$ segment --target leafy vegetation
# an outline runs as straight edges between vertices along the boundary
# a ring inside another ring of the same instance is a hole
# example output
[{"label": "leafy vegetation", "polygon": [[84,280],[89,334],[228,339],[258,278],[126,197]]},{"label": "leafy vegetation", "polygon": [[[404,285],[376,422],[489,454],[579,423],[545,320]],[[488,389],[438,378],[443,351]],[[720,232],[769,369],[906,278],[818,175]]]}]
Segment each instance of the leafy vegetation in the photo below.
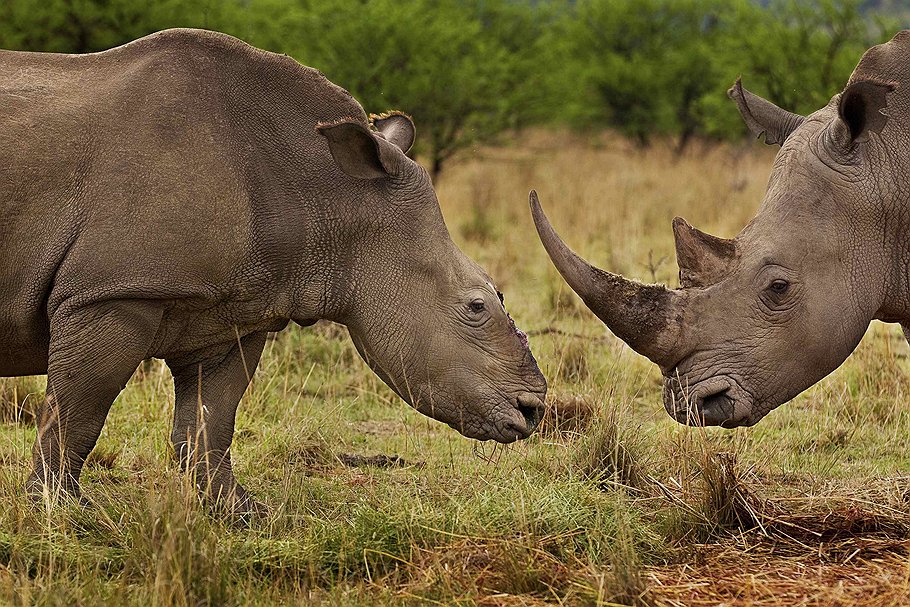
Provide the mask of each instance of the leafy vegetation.
[{"label": "leafy vegetation", "polygon": [[575,2],[516,0],[174,0],[49,0],[36,5],[32,0],[6,0],[0,7],[0,48],[81,53],[102,50],[166,27],[200,27],[228,32],[266,50],[290,54],[302,63],[321,69],[330,79],[351,91],[370,113],[399,108],[413,115],[421,132],[417,153],[424,155],[435,178],[454,153],[510,130],[536,124],[568,124],[585,131],[612,128],[645,146],[655,137],[673,137],[680,152],[695,138],[739,139],[746,131],[723,93],[740,74],[750,88],[793,112],[811,112],[841,89],[862,51],[910,23],[908,12],[884,2],[875,12],[860,0],[774,0],[768,4],[744,0],[579,0]]}]

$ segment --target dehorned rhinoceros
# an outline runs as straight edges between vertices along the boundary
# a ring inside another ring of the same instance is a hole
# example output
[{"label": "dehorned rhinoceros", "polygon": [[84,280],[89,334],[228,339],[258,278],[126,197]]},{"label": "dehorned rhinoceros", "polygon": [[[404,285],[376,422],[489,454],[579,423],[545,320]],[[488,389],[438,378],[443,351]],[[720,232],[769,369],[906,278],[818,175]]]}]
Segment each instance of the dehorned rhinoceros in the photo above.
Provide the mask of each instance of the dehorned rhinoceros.
[{"label": "dehorned rhinoceros", "polygon": [[110,406],[143,358],[163,357],[173,374],[176,400],[172,438],[176,451],[211,496],[243,511],[255,505],[233,476],[229,451],[237,406],[260,357],[268,332],[282,330],[290,320],[305,326],[324,318],[346,325],[359,353],[386,384],[417,409],[474,438],[509,442],[529,436],[540,419],[547,386],[522,334],[511,321],[490,278],[451,241],[427,173],[405,155],[415,137],[410,118],[398,112],[369,121],[360,105],[344,90],[286,56],[263,52],[221,33],[171,29],[102,53],[87,56],[0,51],[0,375],[48,374],[47,398],[39,419],[29,489],[42,492],[48,486],[77,494],[80,469],[99,436]]},{"label": "dehorned rhinoceros", "polygon": [[781,145],[759,213],[734,240],[720,239],[698,231],[680,218],[673,220],[681,288],[672,291],[660,285],[643,285],[590,266],[566,247],[549,223],[532,192],[532,212],[542,240],[555,266],[588,307],[631,347],[659,365],[665,377],[664,403],[668,413],[680,422],[731,427],[752,424],[838,367],[858,344],[872,318],[910,326],[910,30],[866,52],[843,91],[832,98],[828,105],[807,117],[792,114],[746,91],[738,81],[729,92],[753,133]]}]

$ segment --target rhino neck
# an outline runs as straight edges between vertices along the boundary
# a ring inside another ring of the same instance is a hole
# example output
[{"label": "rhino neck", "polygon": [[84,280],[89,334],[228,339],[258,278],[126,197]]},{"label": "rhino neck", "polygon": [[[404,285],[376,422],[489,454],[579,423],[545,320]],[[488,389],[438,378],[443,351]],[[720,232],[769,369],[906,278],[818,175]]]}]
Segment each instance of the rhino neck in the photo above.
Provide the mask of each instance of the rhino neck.
[{"label": "rhino neck", "polygon": [[881,155],[877,159],[879,166],[876,175],[878,190],[891,197],[885,200],[884,215],[886,219],[883,240],[890,247],[888,265],[886,298],[876,318],[901,323],[905,328],[910,326],[910,90],[910,71],[906,67],[906,54],[910,47],[910,32],[901,32],[889,43],[880,48],[891,47],[892,52],[902,47],[900,53],[889,53],[895,57],[900,56],[899,62],[902,72],[896,74],[900,83],[896,91],[889,94],[887,112],[889,119],[881,138]]},{"label": "rhino neck", "polygon": [[363,228],[357,212],[346,209],[343,202],[334,200],[331,209],[321,208],[311,209],[306,220],[296,226],[296,233],[288,280],[282,282],[290,285],[291,318],[302,325],[321,319],[347,324],[357,308],[359,283],[358,266],[362,264],[366,248],[363,242]]},{"label": "rhino neck", "polygon": [[[874,318],[888,322],[898,322],[905,326],[910,326],[910,191],[901,200],[895,203],[882,239],[889,247],[886,251],[884,263],[885,267],[884,275],[885,291],[881,305]],[[910,175],[903,183],[910,184]]]},{"label": "rhino neck", "polygon": [[[263,316],[289,319],[304,326],[322,319],[344,323],[351,312],[352,297],[355,280],[352,270],[365,247],[362,242],[365,217],[360,207],[371,194],[356,187],[341,187],[336,181],[311,179],[285,187],[254,188],[251,197],[250,253],[248,262],[236,272],[238,279],[233,289]],[[325,166],[326,173],[332,174],[331,167]]]},{"label": "rhino neck", "polygon": [[[910,150],[910,120],[892,129],[883,140],[882,170],[877,171],[875,178],[878,182],[877,190],[884,194],[882,201],[882,229],[876,236],[876,245],[884,246],[884,262],[885,292],[881,307],[875,317],[890,322],[899,322],[905,326],[910,326]],[[901,99],[904,111],[910,113],[906,96]]]}]

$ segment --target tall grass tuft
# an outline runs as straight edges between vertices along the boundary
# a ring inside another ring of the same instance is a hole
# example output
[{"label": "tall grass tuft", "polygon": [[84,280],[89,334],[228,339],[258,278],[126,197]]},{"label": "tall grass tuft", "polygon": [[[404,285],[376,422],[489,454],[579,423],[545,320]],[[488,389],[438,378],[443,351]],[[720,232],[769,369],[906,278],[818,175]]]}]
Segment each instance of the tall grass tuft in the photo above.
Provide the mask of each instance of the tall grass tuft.
[{"label": "tall grass tuft", "polygon": [[628,409],[621,409],[611,402],[604,405],[580,438],[573,454],[573,467],[581,477],[594,483],[601,488],[620,487],[636,492],[645,491],[649,478],[645,472],[647,466],[644,462],[644,447],[640,435],[635,434],[637,429],[627,422],[630,417]]},{"label": "tall grass tuft", "polygon": [[23,425],[34,425],[41,404],[44,398],[45,382],[43,378],[31,376],[33,377],[7,378],[0,378],[0,423],[13,423]]},{"label": "tall grass tuft", "polygon": [[703,430],[692,429],[693,434],[682,439],[675,445],[676,449],[670,456],[674,460],[669,483],[657,483],[658,487],[675,508],[667,512],[670,523],[668,534],[678,539],[689,538],[701,543],[714,540],[732,532],[751,530],[760,527],[768,509],[767,502],[751,487],[755,479],[749,480],[749,468],[744,468],[738,461],[736,446],[728,450],[718,449]]},{"label": "tall grass tuft", "polygon": [[188,607],[196,605],[221,605],[230,603],[232,568],[228,545],[220,537],[230,534],[218,520],[213,520],[208,510],[200,503],[194,486],[188,475],[184,475],[163,487],[158,487],[145,506],[141,508],[127,525],[125,532],[129,551],[125,554],[124,572],[128,579],[152,585],[155,595],[148,597],[150,604]]},{"label": "tall grass tuft", "polygon": [[566,382],[583,383],[589,378],[588,355],[587,349],[581,339],[566,339],[558,349],[556,353],[558,360],[558,366],[557,377]]}]

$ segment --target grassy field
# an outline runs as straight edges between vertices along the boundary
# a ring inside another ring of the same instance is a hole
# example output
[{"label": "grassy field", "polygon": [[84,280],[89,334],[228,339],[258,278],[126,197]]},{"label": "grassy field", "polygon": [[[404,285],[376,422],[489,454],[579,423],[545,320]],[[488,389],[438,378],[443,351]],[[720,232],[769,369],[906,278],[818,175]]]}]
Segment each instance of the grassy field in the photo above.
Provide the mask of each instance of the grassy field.
[{"label": "grassy field", "polygon": [[342,326],[287,329],[270,342],[256,378],[240,409],[234,451],[238,477],[272,510],[269,517],[242,529],[208,515],[175,465],[168,438],[173,399],[168,371],[158,360],[141,368],[116,403],[83,477],[83,488],[97,507],[42,509],[21,495],[35,431],[29,413],[40,397],[41,379],[3,380],[0,396],[0,605],[258,605],[285,604],[365,605],[905,605],[910,603],[910,413],[907,345],[896,328],[875,323],[856,353],[833,375],[748,430],[690,429],[675,424],[662,409],[659,371],[609,334],[564,285],[544,254],[528,215],[527,191],[537,187],[548,214],[571,245],[592,261],[635,278],[676,283],[670,220],[678,214],[717,236],[731,237],[750,219],[762,197],[774,150],[757,146],[695,150],[679,159],[661,146],[642,152],[612,137],[586,139],[550,133],[529,133],[510,146],[467,153],[443,175],[437,191],[454,239],[497,280],[514,318],[525,331],[550,385],[550,410],[541,433],[506,448],[470,441],[402,404],[359,360]]}]

